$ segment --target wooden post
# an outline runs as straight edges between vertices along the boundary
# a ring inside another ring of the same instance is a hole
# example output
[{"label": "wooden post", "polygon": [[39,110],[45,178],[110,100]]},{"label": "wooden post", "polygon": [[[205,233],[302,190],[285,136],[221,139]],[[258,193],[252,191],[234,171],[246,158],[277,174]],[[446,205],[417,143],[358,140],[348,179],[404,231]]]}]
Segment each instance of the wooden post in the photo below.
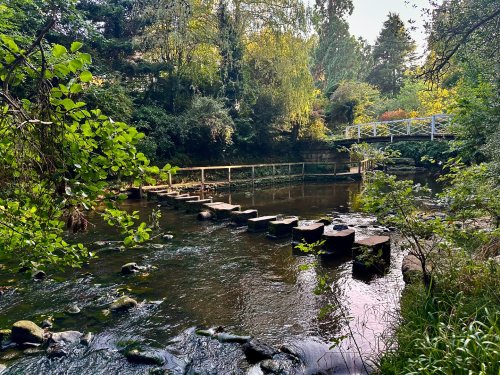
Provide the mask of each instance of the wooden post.
[{"label": "wooden post", "polygon": [[435,140],[434,139],[435,127],[435,115],[432,116],[431,125],[431,141]]},{"label": "wooden post", "polygon": [[304,182],[305,176],[305,163],[302,163],[302,178]]},{"label": "wooden post", "polygon": [[408,119],[407,122],[407,135],[411,135],[411,119]]},{"label": "wooden post", "polygon": [[205,189],[205,171],[203,167],[201,170],[201,187],[202,193]]},{"label": "wooden post", "polygon": [[274,164],[272,166],[272,171],[273,181],[274,181],[276,174],[276,168]]},{"label": "wooden post", "polygon": [[336,177],[337,173],[337,163],[334,163],[334,177]]},{"label": "wooden post", "polygon": [[377,123],[374,123],[373,126],[373,136],[376,137],[377,135]]},{"label": "wooden post", "polygon": [[231,182],[231,169],[232,168],[228,167],[228,181],[230,185]]},{"label": "wooden post", "polygon": [[172,175],[170,171],[168,173],[169,183],[169,187],[171,190],[172,186]]},{"label": "wooden post", "polygon": [[358,163],[358,174],[361,174],[361,164],[363,163],[359,162]]},{"label": "wooden post", "polygon": [[288,167],[288,171],[289,181],[291,181],[291,165],[289,162]]},{"label": "wooden post", "polygon": [[252,165],[252,186],[254,186],[255,174],[255,166]]}]

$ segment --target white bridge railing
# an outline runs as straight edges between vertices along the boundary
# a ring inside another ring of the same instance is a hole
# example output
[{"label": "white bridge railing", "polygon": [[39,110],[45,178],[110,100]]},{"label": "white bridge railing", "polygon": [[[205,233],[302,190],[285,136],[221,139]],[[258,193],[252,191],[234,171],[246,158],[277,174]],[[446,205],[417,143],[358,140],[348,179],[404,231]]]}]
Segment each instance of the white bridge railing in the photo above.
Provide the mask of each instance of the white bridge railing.
[{"label": "white bridge railing", "polygon": [[354,125],[345,128],[345,139],[359,139],[378,137],[391,137],[391,143],[394,136],[428,136],[432,141],[436,135],[440,136],[450,134],[449,128],[451,116],[444,114],[438,114],[433,116],[398,120],[385,121]]}]

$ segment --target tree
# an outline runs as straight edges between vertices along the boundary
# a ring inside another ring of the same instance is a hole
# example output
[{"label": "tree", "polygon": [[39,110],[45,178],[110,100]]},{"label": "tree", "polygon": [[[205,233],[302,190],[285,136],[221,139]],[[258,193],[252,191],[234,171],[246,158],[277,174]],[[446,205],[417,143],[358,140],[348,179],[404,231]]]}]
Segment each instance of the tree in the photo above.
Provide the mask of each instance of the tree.
[{"label": "tree", "polygon": [[480,59],[483,73],[488,75],[493,79],[498,76],[498,67],[500,63],[500,56],[498,52],[498,45],[500,45],[500,37],[498,33],[498,24],[500,20],[500,6],[496,0],[446,0],[431,12],[431,21],[427,24],[429,49],[433,52],[428,57],[424,72],[424,74],[430,81],[437,82],[452,69],[456,60],[461,61],[467,60],[472,61]]},{"label": "tree", "polygon": [[383,28],[376,41],[373,51],[374,66],[368,77],[368,81],[379,88],[382,93],[388,95],[396,95],[400,90],[403,80],[404,73],[412,59],[412,54],[415,49],[415,45],[398,14],[389,13],[388,18],[384,23]]},{"label": "tree", "polygon": [[315,78],[324,92],[330,94],[342,80],[363,80],[370,66],[370,49],[366,42],[360,39],[358,40],[349,33],[349,27],[344,16],[352,13],[353,8],[352,1],[348,0],[340,1],[317,1],[315,5],[315,13],[313,17],[313,22],[318,34],[318,42],[313,54],[314,60],[314,72]]},{"label": "tree", "polygon": [[[129,214],[116,207],[116,200],[127,196],[118,194],[111,188],[120,180],[153,182],[153,175],[161,176],[159,168],[151,166],[149,160],[136,150],[136,144],[144,135],[124,123],[112,120],[98,109],[89,108],[80,98],[93,77],[88,70],[92,59],[89,54],[80,52],[83,43],[73,42],[69,48],[59,44],[47,44],[44,39],[57,21],[51,18],[35,40],[24,46],[5,34],[0,35],[0,176],[3,186],[0,192],[0,258],[14,260],[23,266],[35,268],[51,265],[65,265],[78,266],[92,255],[81,243],[68,243],[63,238],[64,226],[76,232],[86,230],[88,223],[88,213],[103,205],[104,210],[99,212],[109,224],[118,226],[125,235],[124,244],[129,245],[149,239],[149,230],[144,222],[134,229],[137,213]],[[166,166],[163,171],[168,171],[171,166]]]}]

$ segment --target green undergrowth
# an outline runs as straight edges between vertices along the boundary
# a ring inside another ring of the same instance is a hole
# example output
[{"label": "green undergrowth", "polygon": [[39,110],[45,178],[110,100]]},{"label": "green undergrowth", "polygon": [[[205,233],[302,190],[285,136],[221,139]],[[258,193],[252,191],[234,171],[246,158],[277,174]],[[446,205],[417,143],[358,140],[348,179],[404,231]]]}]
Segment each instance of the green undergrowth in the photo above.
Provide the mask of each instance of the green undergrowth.
[{"label": "green undergrowth", "polygon": [[454,260],[453,268],[435,275],[431,288],[426,288],[420,283],[408,285],[401,298],[401,319],[389,344],[392,349],[384,353],[378,364],[378,374],[451,374],[456,375],[467,374],[500,375],[500,267],[497,262],[466,259],[459,262]]}]

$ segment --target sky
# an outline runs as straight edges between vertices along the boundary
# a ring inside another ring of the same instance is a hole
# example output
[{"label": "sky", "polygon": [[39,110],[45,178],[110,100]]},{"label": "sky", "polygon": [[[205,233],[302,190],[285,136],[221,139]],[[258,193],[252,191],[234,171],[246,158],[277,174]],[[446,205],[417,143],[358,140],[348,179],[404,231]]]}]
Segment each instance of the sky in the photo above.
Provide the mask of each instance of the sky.
[{"label": "sky", "polygon": [[351,34],[367,40],[370,44],[374,43],[381,30],[389,12],[398,13],[408,29],[410,25],[407,21],[411,19],[417,22],[412,25],[418,28],[415,30],[410,30],[411,37],[417,42],[417,54],[423,53],[426,45],[423,26],[424,20],[421,14],[421,9],[429,4],[428,0],[412,0],[408,1],[402,0],[353,0],[354,6],[354,12],[348,19]]}]

